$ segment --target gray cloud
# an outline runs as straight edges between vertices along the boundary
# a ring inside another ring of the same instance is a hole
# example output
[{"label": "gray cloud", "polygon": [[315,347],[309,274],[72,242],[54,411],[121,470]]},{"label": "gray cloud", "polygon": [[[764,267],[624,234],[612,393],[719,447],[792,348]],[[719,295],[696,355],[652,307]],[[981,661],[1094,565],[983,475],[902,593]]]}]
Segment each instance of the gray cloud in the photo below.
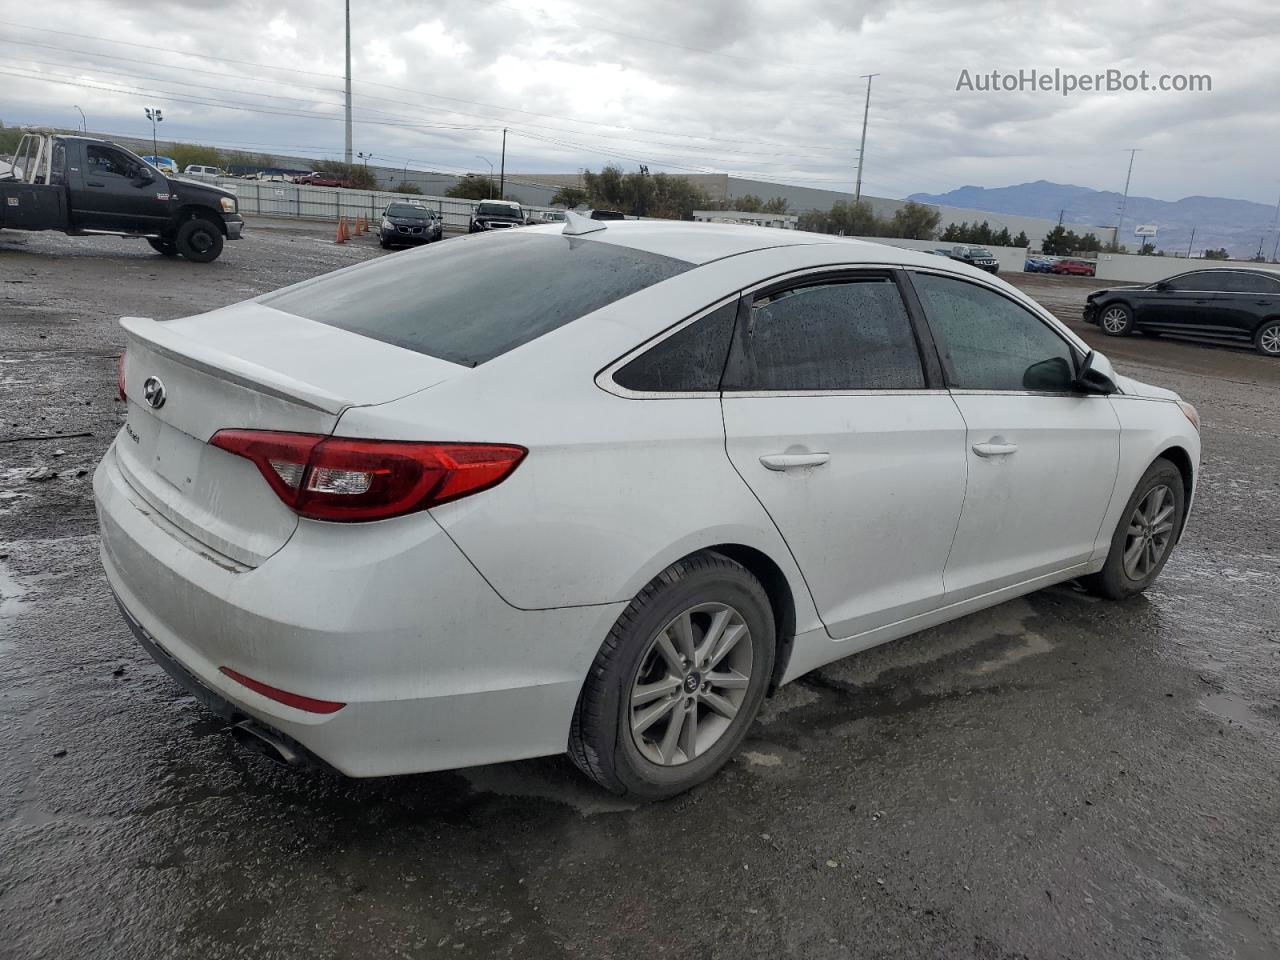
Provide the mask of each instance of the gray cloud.
[{"label": "gray cloud", "polygon": [[[1127,147],[1140,147],[1134,192],[1172,199],[1189,194],[1221,194],[1271,202],[1279,185],[1273,172],[1279,69],[1270,50],[1280,10],[1233,0],[1210,8],[1192,2],[1088,3],[1048,7],[1005,2],[959,4],[916,0],[656,0],[641,8],[611,0],[355,0],[353,14],[358,150],[441,169],[481,169],[476,153],[496,159],[501,126],[510,127],[508,169],[557,170],[646,161],[655,169],[728,171],[762,178],[850,189],[861,120],[863,73],[876,72],[864,180],[869,193],[892,195],[1043,178],[1114,190],[1122,187]],[[85,109],[95,130],[134,135],[150,132],[140,106],[153,100],[166,108],[165,132],[186,139],[256,149],[339,155],[341,148],[342,13],[336,4],[219,0],[160,8],[137,0],[61,0],[56,23],[17,0],[0,0],[0,20],[87,35],[87,40],[0,24],[1,71],[44,74],[44,80],[0,74],[0,117],[9,122],[73,124],[75,102]],[[1212,93],[990,93],[955,91],[959,72],[1034,68],[1092,72],[1110,68],[1213,75]],[[250,62],[253,66],[200,59],[204,53]],[[76,51],[104,53],[129,60],[107,60]],[[117,90],[61,85],[68,80]],[[148,44],[168,52],[112,43]]]}]

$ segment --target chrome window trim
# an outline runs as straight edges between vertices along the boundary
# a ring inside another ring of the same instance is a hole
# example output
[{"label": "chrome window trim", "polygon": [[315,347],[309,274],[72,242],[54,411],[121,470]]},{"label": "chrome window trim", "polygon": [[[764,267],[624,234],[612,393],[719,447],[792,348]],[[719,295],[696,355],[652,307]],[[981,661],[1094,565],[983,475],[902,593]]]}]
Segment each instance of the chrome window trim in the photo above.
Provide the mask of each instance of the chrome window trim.
[{"label": "chrome window trim", "polygon": [[783,391],[761,390],[724,391],[717,395],[726,400],[745,398],[816,397],[914,396],[937,395],[947,395],[949,391],[942,388],[910,388],[898,389],[884,388],[879,389],[813,390],[795,390]]}]

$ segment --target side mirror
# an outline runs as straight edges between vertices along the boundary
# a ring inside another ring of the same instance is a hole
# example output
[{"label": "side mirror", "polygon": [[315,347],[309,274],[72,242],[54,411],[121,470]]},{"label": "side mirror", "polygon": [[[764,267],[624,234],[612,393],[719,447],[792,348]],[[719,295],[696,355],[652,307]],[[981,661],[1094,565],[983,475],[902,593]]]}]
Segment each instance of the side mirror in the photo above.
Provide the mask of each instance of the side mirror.
[{"label": "side mirror", "polygon": [[1115,372],[1108,358],[1095,350],[1091,350],[1086,356],[1074,384],[1075,388],[1083,392],[1101,394],[1113,394],[1120,391],[1115,381]]},{"label": "side mirror", "polygon": [[1061,392],[1070,388],[1072,381],[1072,372],[1069,363],[1061,357],[1053,357],[1030,365],[1023,374],[1023,389],[1038,392]]},{"label": "side mirror", "polygon": [[1166,291],[1171,288],[1171,284],[1166,280],[1161,280],[1154,285],[1154,289],[1158,291]]},{"label": "side mirror", "polygon": [[155,181],[155,175],[150,169],[143,167],[137,171],[134,180],[135,187],[142,187]]}]

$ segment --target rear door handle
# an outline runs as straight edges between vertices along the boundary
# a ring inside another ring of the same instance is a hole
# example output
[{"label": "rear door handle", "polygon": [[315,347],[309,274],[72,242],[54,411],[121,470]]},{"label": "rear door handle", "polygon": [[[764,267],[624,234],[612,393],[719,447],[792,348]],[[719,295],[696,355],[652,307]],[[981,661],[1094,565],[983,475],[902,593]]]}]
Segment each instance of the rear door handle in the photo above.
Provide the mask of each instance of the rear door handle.
[{"label": "rear door handle", "polygon": [[774,471],[782,471],[790,469],[806,468],[819,466],[828,462],[830,458],[829,453],[821,452],[821,453],[787,454],[766,455],[759,458],[762,465],[767,469]]},{"label": "rear door handle", "polygon": [[1000,438],[993,438],[989,441],[975,444],[972,447],[973,452],[979,456],[986,458],[1010,455],[1016,453],[1018,447],[1016,443],[1005,442]]}]

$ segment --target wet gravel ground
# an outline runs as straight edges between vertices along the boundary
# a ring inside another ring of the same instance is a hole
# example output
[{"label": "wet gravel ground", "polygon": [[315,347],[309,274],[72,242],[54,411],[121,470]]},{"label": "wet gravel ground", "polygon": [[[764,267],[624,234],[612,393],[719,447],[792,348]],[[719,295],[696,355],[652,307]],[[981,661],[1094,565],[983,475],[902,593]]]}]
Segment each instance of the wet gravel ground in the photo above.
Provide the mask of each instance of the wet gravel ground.
[{"label": "wet gravel ground", "polygon": [[[1125,373],[1172,387],[1199,406],[1206,431],[1203,480],[1189,532],[1153,590],[1124,604],[1098,602],[1068,586],[1045,591],[835,664],[793,683],[770,702],[736,761],[715,781],[671,803],[636,808],[593,790],[560,758],[451,773],[359,782],[278,768],[241,750],[136,647],[115,609],[98,565],[89,474],[122,419],[113,391],[121,314],[171,317],[216,307],[380,253],[368,238],[335,248],[323,229],[255,222],[218,262],[204,266],[163,259],[138,242],[0,232],[0,958],[726,957],[1259,958],[1280,956],[1280,427],[1280,365],[1244,352],[1133,337],[1119,342],[1087,330]],[[1030,276],[1015,279],[1070,321],[1094,281]]]}]

